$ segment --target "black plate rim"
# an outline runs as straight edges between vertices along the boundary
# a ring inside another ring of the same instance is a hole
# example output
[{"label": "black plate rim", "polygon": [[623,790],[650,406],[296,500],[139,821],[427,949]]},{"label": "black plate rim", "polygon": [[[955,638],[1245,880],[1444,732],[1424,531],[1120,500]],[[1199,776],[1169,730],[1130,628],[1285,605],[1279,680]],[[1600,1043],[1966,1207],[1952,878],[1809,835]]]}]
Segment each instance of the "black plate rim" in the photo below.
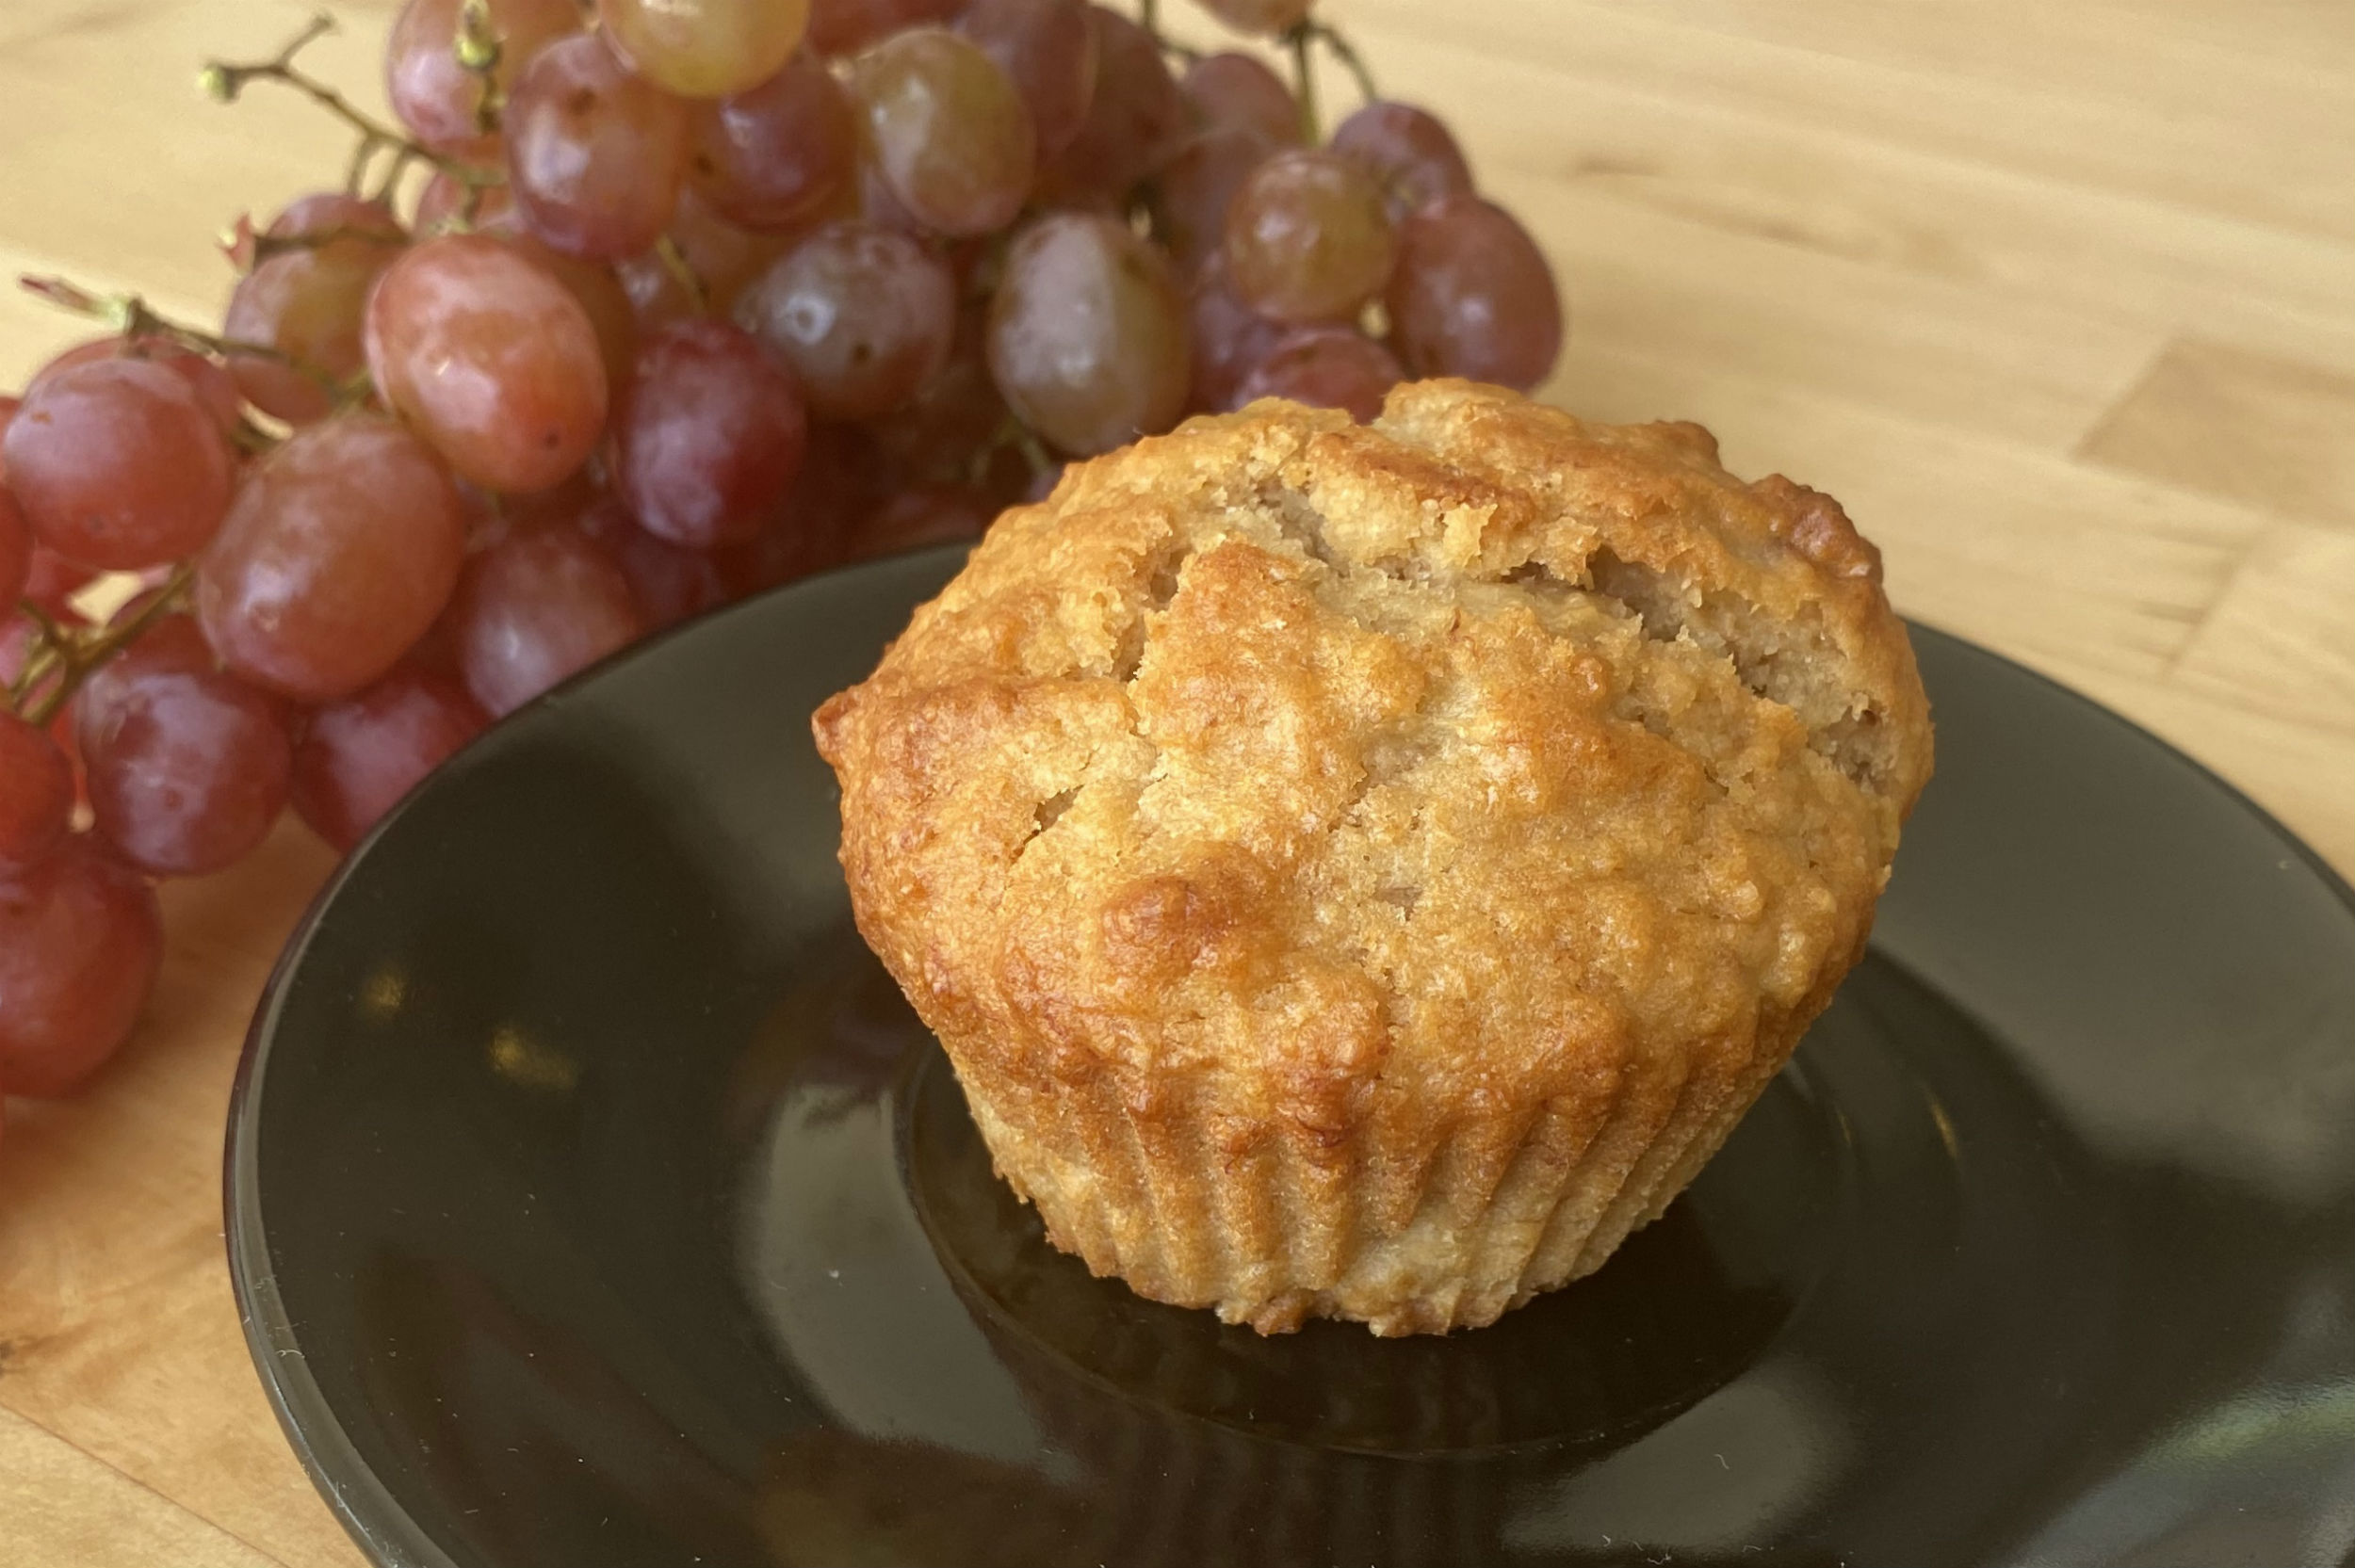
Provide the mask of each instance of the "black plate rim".
[{"label": "black plate rim", "polygon": [[[354,1542],[385,1568],[460,1568],[364,1462],[331,1402],[311,1374],[269,1264],[268,1233],[261,1215],[258,1161],[262,1089],[286,984],[324,917],[359,865],[435,781],[430,777],[396,807],[341,861],[298,920],[266,982],[243,1043],[228,1107],[223,1156],[223,1223],[230,1280],[248,1350],[273,1414],[308,1477]],[[2032,667],[1931,623],[1908,619],[1909,631],[1940,638],[1979,658],[2012,668],[2102,721],[2126,730],[2217,789],[2306,865],[2347,910],[2355,915],[2355,886],[2280,818],[2218,772],[2146,727]],[[519,710],[517,719],[562,702],[618,669],[658,656],[669,643],[740,616],[769,613],[782,601],[825,592],[836,580],[851,574],[958,558],[967,546],[950,545],[820,574],[716,612],[655,638],[585,671]]]}]

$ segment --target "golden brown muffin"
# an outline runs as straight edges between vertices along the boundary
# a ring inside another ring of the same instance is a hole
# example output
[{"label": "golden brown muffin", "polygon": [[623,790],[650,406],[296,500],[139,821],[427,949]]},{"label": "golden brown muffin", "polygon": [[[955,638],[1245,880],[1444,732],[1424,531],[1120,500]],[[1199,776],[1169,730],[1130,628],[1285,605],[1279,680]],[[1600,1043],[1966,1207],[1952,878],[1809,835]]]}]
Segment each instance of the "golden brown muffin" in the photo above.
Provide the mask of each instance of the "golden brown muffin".
[{"label": "golden brown muffin", "polygon": [[1931,768],[1927,703],[1872,549],[1830,499],[1782,478],[1733,479],[1698,426],[1597,427],[1496,389],[1442,380],[1398,388],[1377,424],[1268,401],[1073,468],[1046,503],[1009,511],[865,681],[819,710],[817,738],[843,784],[842,861],[860,929],[948,1050],[999,1172],[1040,1210],[1054,1242],[1145,1295],[1277,1333],[1325,1314],[1397,1334],[1468,1327],[1591,1269],[1680,1191],[1747,1109],[1861,952],[1905,817]]}]

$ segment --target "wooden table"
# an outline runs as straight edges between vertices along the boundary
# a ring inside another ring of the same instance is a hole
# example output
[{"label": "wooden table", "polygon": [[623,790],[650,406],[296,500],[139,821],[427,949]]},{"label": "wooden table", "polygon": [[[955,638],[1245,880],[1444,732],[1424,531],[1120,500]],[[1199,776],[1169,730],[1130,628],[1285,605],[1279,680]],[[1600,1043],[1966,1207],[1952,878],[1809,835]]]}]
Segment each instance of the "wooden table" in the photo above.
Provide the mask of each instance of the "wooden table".
[{"label": "wooden table", "polygon": [[[1574,305],[1571,347],[1552,394],[1604,418],[1696,417],[1714,427],[1736,471],[1781,470],[1833,492],[1887,551],[1892,590],[1904,610],[1997,647],[2120,709],[2210,764],[2355,872],[2355,10],[2331,0],[1328,0],[1392,93],[1451,107],[1486,182],[1549,245]],[[0,1564],[342,1564],[358,1560],[285,1447],[245,1356],[222,1264],[218,1172],[224,1101],[244,1025],[269,962],[332,858],[292,824],[244,866],[165,890],[171,947],[150,1017],[120,1063],[73,1104],[13,1105],[0,1163]],[[260,93],[236,111],[202,103],[191,85],[201,57],[267,55],[307,9],[286,0],[8,0],[0,41],[0,266],[143,289],[173,310],[217,309],[229,277],[210,240],[233,216],[338,179],[343,139],[303,105]],[[0,377],[12,385],[80,328],[28,302],[0,306]],[[366,0],[317,61],[373,103],[377,51],[392,0]]]}]

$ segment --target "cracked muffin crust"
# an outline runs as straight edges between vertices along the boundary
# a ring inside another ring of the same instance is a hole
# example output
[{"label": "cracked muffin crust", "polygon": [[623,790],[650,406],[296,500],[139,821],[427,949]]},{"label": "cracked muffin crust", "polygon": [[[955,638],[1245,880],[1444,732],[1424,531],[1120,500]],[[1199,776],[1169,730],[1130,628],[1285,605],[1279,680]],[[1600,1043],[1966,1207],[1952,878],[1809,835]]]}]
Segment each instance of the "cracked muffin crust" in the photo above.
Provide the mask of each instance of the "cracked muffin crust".
[{"label": "cracked muffin crust", "polygon": [[1492,388],[1430,381],[1397,389],[1377,424],[1267,401],[1072,468],[1046,503],[1009,510],[865,682],[820,709],[815,733],[843,788],[842,860],[860,929],[948,1050],[999,1172],[1038,1208],[1055,1243],[1147,1295],[1277,1333],[1327,1314],[1393,1334],[1468,1327],[1591,1269],[1676,1195],[1747,1109],[1861,952],[1901,825],[1930,769],[1928,707],[1873,550],[1830,499],[1778,477],[1744,485],[1697,426],[1599,427]]}]

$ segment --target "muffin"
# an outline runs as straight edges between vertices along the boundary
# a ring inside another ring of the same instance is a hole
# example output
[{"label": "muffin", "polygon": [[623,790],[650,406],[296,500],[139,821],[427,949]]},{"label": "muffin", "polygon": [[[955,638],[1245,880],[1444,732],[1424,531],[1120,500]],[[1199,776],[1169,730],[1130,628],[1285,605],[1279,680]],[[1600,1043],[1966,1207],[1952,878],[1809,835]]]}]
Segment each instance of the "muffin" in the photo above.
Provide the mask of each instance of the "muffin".
[{"label": "muffin", "polygon": [[842,785],[842,864],[859,928],[948,1052],[999,1173],[1040,1212],[1052,1241],[1142,1294],[1277,1334],[1327,1315],[1391,1334],[1470,1327],[1600,1266],[1631,1230],[1658,1215],[1725,1140],[1861,954],[1906,816],[1930,772],[1928,705],[1872,548],[1831,499],[1780,477],[1737,481],[1697,425],[1597,426],[1490,387],[1437,380],[1398,388],[1376,423],[1267,401],[1071,468],[1045,503],[1009,510],[862,683],[821,706],[814,730]]}]

